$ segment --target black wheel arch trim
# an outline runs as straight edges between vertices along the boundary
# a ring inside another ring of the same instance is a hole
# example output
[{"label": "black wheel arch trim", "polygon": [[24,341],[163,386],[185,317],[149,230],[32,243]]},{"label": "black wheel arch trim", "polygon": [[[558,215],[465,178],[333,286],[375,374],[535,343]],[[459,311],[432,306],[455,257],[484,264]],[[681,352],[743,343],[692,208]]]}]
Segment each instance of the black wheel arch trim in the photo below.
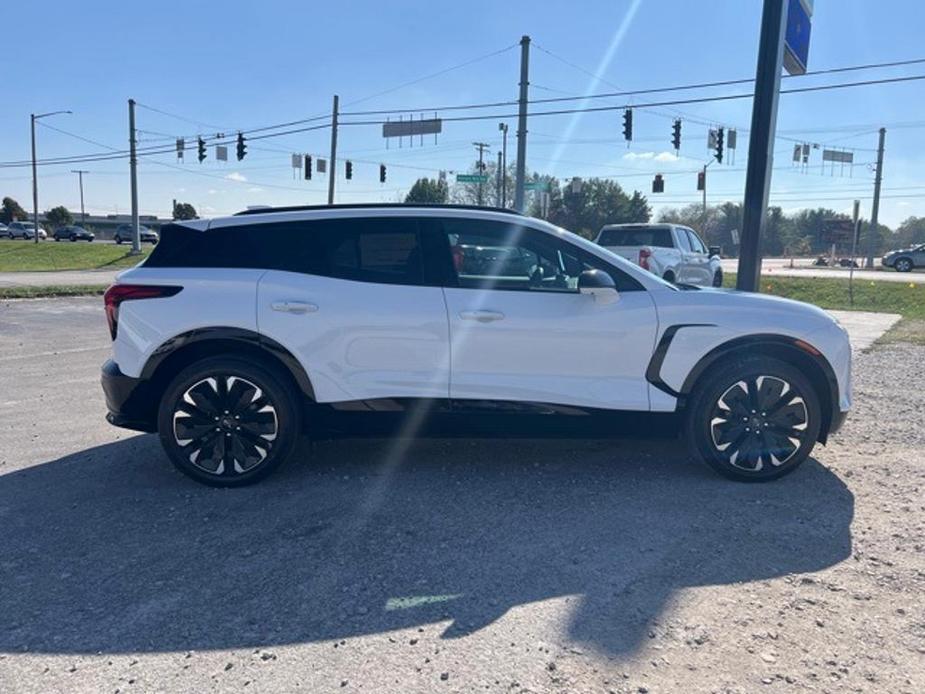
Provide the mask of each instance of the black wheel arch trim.
[{"label": "black wheel arch trim", "polygon": [[269,337],[244,328],[216,326],[218,327],[200,328],[176,335],[163,343],[151,354],[142,371],[141,378],[145,380],[151,379],[164,361],[179,350],[191,345],[211,341],[226,341],[237,342],[252,348],[255,347],[280,361],[293,377],[302,393],[311,400],[316,400],[312,384],[302,364],[281,344]]},{"label": "black wheel arch trim", "polygon": [[678,324],[667,327],[660,340],[646,371],[646,380],[660,390],[678,399],[679,407],[683,407],[685,398],[689,395],[698,379],[719,360],[734,352],[745,350],[751,347],[770,346],[791,350],[797,355],[810,360],[824,376],[828,391],[826,395],[829,403],[828,411],[823,411],[823,426],[820,433],[820,439],[824,444],[829,432],[834,432],[842,423],[844,416],[839,409],[839,386],[834,371],[828,361],[821,353],[815,354],[799,346],[797,342],[805,342],[796,338],[773,333],[758,333],[732,339],[717,346],[705,354],[688,373],[679,391],[670,387],[661,379],[660,371],[672,341],[681,329],[691,327],[716,327],[710,324]]}]

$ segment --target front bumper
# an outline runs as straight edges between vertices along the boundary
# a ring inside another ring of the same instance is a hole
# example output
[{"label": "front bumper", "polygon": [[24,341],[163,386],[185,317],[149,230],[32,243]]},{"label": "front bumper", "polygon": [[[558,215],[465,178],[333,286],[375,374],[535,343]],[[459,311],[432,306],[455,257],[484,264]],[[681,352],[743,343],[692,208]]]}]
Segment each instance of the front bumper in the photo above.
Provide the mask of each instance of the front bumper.
[{"label": "front bumper", "polygon": [[106,418],[112,425],[144,432],[157,432],[156,401],[149,392],[150,384],[145,380],[124,375],[112,359],[106,361],[102,367],[101,381],[108,411]]}]

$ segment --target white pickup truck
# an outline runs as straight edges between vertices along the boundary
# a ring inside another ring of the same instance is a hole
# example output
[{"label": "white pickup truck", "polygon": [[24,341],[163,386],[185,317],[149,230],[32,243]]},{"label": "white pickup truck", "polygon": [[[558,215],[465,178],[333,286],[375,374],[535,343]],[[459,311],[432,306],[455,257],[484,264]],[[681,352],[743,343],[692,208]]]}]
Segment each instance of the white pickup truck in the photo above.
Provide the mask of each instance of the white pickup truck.
[{"label": "white pickup truck", "polygon": [[698,234],[688,227],[672,224],[615,224],[604,226],[595,239],[597,244],[655,274],[672,283],[720,287],[722,283],[722,271],[718,248],[708,249]]}]

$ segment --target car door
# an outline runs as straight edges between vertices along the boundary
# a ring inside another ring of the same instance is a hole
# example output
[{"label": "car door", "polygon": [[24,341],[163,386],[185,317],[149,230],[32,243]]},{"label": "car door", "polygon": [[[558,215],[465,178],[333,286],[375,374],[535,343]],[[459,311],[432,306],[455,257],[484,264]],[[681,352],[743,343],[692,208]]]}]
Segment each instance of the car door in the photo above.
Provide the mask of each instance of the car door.
[{"label": "car door", "polygon": [[[293,223],[277,231],[286,241],[267,264],[274,267],[260,279],[257,298],[258,329],[290,350],[306,369],[319,403],[386,398],[447,398],[449,394],[449,338],[447,316],[442,288],[424,275],[420,224],[416,219],[392,217],[350,218],[345,217]],[[261,239],[273,235],[264,228]]]},{"label": "car door", "polygon": [[710,286],[712,283],[712,274],[710,268],[709,253],[707,248],[702,240],[697,233],[690,229],[685,229],[692,249],[689,262],[689,283],[704,286]]},{"label": "car door", "polygon": [[[653,300],[640,284],[617,268],[575,246],[559,236],[515,222],[448,218],[440,220],[452,262],[452,277],[444,291],[449,316],[451,365],[450,394],[453,399],[499,400],[549,403],[601,408],[642,410],[649,409],[648,386],[644,376],[654,345],[657,321]],[[577,291],[578,274],[587,269],[601,269],[612,276],[620,291],[619,300],[609,305]]]}]

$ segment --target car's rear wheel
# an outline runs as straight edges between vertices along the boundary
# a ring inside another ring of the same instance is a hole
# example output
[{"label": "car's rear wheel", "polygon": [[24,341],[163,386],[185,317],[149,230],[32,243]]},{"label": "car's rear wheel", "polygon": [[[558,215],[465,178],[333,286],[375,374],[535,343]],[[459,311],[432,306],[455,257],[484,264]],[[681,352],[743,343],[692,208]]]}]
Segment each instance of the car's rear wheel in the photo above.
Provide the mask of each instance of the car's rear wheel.
[{"label": "car's rear wheel", "polygon": [[178,374],[167,388],[160,404],[158,426],[161,442],[171,460],[180,471],[198,481],[212,486],[229,487],[251,484],[267,476],[290,457],[297,443],[301,425],[297,393],[287,377],[271,367],[231,357],[210,357],[195,363]]},{"label": "car's rear wheel", "polygon": [[686,435],[692,452],[720,474],[740,481],[765,481],[777,478],[794,470],[809,456],[818,437],[821,425],[821,409],[819,397],[809,379],[799,370],[784,362],[770,357],[752,356],[725,363],[711,370],[697,382],[687,406]]},{"label": "car's rear wheel", "polygon": [[114,238],[115,243],[121,245],[122,243],[122,239],[120,236],[116,235]]},{"label": "car's rear wheel", "polygon": [[673,284],[676,279],[674,271],[669,270],[664,273],[663,278],[666,281]]},{"label": "car's rear wheel", "polygon": [[714,275],[712,285],[714,287],[722,287],[723,281],[723,275],[721,270],[717,270]]},{"label": "car's rear wheel", "polygon": [[914,265],[911,259],[903,257],[896,260],[894,267],[898,272],[909,272],[913,269]]}]

